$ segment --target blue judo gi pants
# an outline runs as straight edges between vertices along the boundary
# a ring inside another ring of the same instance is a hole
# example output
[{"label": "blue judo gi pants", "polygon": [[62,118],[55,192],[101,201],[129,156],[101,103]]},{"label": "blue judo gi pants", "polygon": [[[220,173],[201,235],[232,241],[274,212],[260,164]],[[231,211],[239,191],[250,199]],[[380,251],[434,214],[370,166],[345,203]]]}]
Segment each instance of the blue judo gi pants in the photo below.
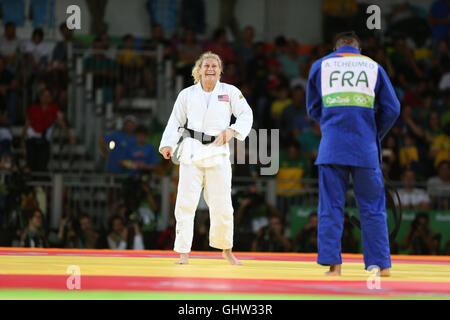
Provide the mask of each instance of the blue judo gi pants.
[{"label": "blue judo gi pants", "polygon": [[381,268],[391,268],[389,240],[385,204],[385,191],[381,168],[367,168],[338,165],[319,165],[319,195],[318,218],[318,254],[317,263],[323,265],[342,264],[341,249],[341,241],[344,223],[344,209],[350,174],[353,179],[354,190],[360,217],[362,237],[362,243],[365,267],[367,269],[371,266],[377,266]]}]

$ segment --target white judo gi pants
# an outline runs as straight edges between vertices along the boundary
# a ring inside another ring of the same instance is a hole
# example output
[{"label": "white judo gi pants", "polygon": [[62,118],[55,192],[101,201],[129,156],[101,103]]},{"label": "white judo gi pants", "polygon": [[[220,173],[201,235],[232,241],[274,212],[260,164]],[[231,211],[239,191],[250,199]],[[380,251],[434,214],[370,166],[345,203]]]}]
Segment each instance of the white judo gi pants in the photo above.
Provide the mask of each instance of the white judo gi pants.
[{"label": "white judo gi pants", "polygon": [[175,208],[176,228],[176,233],[174,251],[181,253],[189,253],[192,245],[195,213],[197,208],[202,189],[204,187],[204,198],[209,208],[210,216],[210,221],[209,242],[210,246],[219,249],[231,249],[233,245],[233,231],[234,227],[233,216],[233,210],[231,196],[231,183],[232,173],[230,160],[228,159],[217,166],[204,168],[191,164],[186,164],[180,163],[178,190]]}]

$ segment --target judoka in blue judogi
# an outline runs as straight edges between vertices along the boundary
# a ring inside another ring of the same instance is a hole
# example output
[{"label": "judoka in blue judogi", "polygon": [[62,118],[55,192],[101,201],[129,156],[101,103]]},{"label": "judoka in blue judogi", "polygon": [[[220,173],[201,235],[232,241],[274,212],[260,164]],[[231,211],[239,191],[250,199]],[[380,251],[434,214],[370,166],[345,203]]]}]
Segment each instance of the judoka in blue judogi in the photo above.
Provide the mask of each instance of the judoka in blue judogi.
[{"label": "judoka in blue judogi", "polygon": [[322,135],[317,158],[315,163],[319,168],[318,245],[318,264],[331,266],[328,275],[340,275],[342,261],[341,254],[341,240],[344,222],[344,206],[351,175],[361,222],[362,240],[365,268],[376,266],[381,269],[381,275],[388,275],[391,267],[390,253],[385,203],[385,192],[381,166],[381,146],[380,142],[393,125],[400,113],[400,104],[385,70],[373,60],[361,54],[358,36],[352,32],[341,34],[337,38],[334,52],[316,61],[310,71],[307,89],[307,111],[309,116],[320,123]]}]

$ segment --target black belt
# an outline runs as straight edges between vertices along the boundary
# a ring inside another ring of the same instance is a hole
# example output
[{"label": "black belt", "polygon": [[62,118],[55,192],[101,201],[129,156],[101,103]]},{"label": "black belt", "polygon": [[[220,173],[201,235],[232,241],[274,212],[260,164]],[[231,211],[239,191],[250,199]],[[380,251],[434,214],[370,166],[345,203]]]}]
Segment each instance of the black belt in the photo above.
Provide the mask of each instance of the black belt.
[{"label": "black belt", "polygon": [[201,132],[186,128],[184,128],[186,132],[188,132],[190,137],[195,139],[199,141],[203,144],[207,144],[211,143],[215,140],[215,136],[206,135],[205,133]]}]

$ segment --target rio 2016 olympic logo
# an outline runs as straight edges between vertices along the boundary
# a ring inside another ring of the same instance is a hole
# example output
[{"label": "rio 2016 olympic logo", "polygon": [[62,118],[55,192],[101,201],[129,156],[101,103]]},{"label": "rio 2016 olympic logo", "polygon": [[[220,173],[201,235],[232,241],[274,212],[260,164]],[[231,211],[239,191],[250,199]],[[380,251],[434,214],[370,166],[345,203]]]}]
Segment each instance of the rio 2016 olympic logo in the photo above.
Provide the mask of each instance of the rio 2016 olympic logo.
[{"label": "rio 2016 olympic logo", "polygon": [[355,95],[353,98],[354,102],[361,105],[367,105],[368,103],[368,99],[366,97],[359,95]]}]

